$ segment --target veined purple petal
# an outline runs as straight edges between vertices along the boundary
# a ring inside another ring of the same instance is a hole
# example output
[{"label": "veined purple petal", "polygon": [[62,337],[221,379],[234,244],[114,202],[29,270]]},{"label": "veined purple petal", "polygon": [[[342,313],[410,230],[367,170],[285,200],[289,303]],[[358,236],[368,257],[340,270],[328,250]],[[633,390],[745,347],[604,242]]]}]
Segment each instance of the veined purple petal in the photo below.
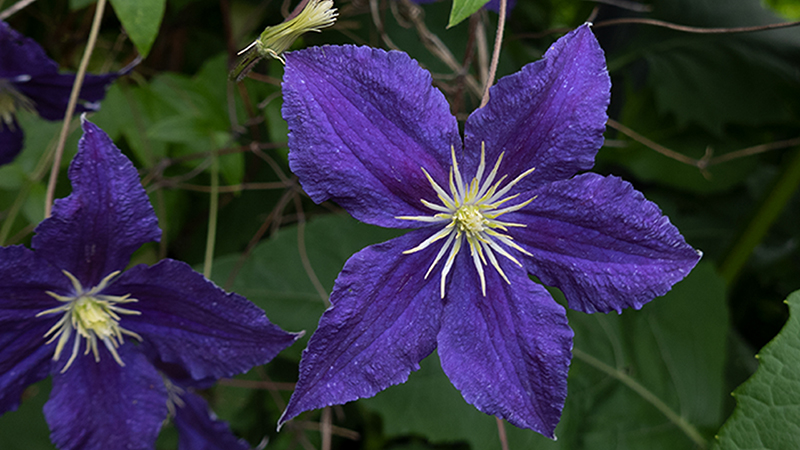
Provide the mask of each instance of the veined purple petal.
[{"label": "veined purple petal", "polygon": [[24,142],[24,133],[15,119],[13,119],[11,126],[6,125],[0,117],[0,166],[7,164],[14,160],[23,148]]},{"label": "veined purple petal", "polygon": [[44,335],[50,327],[39,322],[34,324],[18,325],[11,329],[4,329],[0,337],[0,392],[0,415],[17,408],[21,397],[26,387],[43,379],[49,375],[52,363],[53,348],[44,346]]},{"label": "veined purple petal", "polygon": [[111,449],[152,450],[162,423],[167,415],[167,393],[162,378],[134,344],[127,343],[119,348],[119,353],[126,366],[121,367],[107,354],[96,363],[92,354],[79,356],[67,371],[53,375],[53,389],[49,400],[44,407],[44,413],[51,430],[51,440],[61,450],[107,450]]},{"label": "veined purple petal", "polygon": [[508,175],[509,180],[535,166],[535,172],[520,182],[516,190],[522,191],[553,181],[568,178],[593,166],[595,154],[602,145],[610,93],[610,81],[603,52],[587,24],[583,25],[560,39],[550,47],[542,60],[524,66],[521,71],[501,79],[491,90],[488,104],[472,113],[467,121],[465,129],[465,174],[475,174],[481,151],[481,143],[485,142],[487,164],[493,164],[502,152],[504,157],[499,173]]},{"label": "veined purple petal", "polygon": [[420,243],[430,234],[430,230],[418,230],[386,242],[365,248],[350,258],[337,279],[331,298],[333,306],[325,312],[302,357],[298,384],[280,421],[279,426],[302,412],[371,396],[390,386],[405,382],[411,372],[419,369],[419,362],[434,350],[442,306],[439,294],[439,278],[434,275],[425,280],[423,273],[433,259],[435,252],[425,250],[407,255],[401,253]]},{"label": "veined purple petal", "polygon": [[[54,121],[63,120],[75,78],[75,74],[64,74],[55,73],[39,75],[24,82],[13,83],[16,89],[32,101],[37,112],[42,118]],[[122,74],[122,72],[115,72],[102,75],[85,75],[75,112],[79,113],[98,110],[100,101],[104,98],[108,86]]]},{"label": "veined purple petal", "polygon": [[446,185],[451,145],[460,150],[462,146],[456,122],[442,93],[431,86],[431,76],[404,53],[352,46],[325,46],[288,53],[283,85],[284,104],[282,113],[289,126],[290,167],[299,177],[304,189],[316,203],[332,199],[360,221],[385,227],[406,228],[415,226],[413,222],[398,220],[395,216],[416,216],[429,213],[419,199],[436,196],[420,168],[424,169],[442,185]]},{"label": "veined purple petal", "polygon": [[174,422],[179,434],[178,450],[249,450],[250,446],[243,440],[233,435],[227,423],[217,419],[216,415],[210,410],[205,400],[193,392],[187,391],[179,396],[182,405],[175,405],[175,414]]},{"label": "veined purple petal", "polygon": [[58,73],[58,65],[47,56],[42,48],[33,40],[22,35],[10,27],[7,23],[0,21],[0,78],[10,79],[23,75],[37,76],[43,74]]},{"label": "veined purple petal", "polygon": [[518,427],[531,429],[551,438],[558,423],[567,393],[567,376],[571,355],[573,331],[568,326],[564,308],[557,304],[543,287],[532,282],[523,270],[500,257],[500,264],[512,284],[506,283],[492,267],[486,270],[487,296],[481,295],[481,286],[473,264],[467,253],[463,252],[457,258],[445,304],[438,340],[438,351],[444,371],[466,400],[483,412],[501,417]]},{"label": "veined purple petal", "polygon": [[158,241],[162,235],[157,223],[157,218],[139,179],[138,173],[131,163],[112,142],[106,133],[90,122],[83,120],[84,134],[79,143],[78,152],[70,166],[69,175],[73,189],[72,195],[62,199],[56,200],[51,217],[41,222],[31,243],[38,255],[45,258],[54,266],[65,269],[77,277],[85,287],[95,286],[110,273],[125,268],[133,252],[146,242]]},{"label": "veined purple petal", "polygon": [[557,182],[523,194],[529,198],[536,195],[536,199],[522,211],[507,215],[507,221],[525,224],[525,228],[514,228],[512,233],[517,242],[534,256],[524,258],[526,267],[545,284],[560,288],[564,293],[571,308],[588,313],[597,311],[606,312],[629,307],[640,308],[655,297],[665,294],[673,285],[685,277],[700,259],[700,254],[687,244],[678,231],[654,203],[648,201],[628,183],[616,177],[605,177],[589,173],[565,181]]},{"label": "veined purple petal", "polygon": [[35,317],[39,312],[58,306],[58,302],[46,294],[46,291],[60,290],[69,285],[69,280],[59,271],[37,256],[30,250],[22,246],[0,247],[0,414],[16,408],[25,387],[46,377],[49,373],[55,344],[45,345],[45,334],[60,317],[53,316]]},{"label": "veined purple petal", "polygon": [[227,293],[182,262],[166,259],[151,267],[139,265],[122,274],[104,293],[111,295],[129,295],[139,301],[128,306],[142,313],[137,316],[125,316],[120,325],[143,336],[143,345],[153,349],[161,361],[182,366],[194,380],[202,380],[210,377],[219,378],[240,373],[267,362],[295,341],[298,335],[285,332],[270,322],[259,308],[244,298],[234,293]]}]

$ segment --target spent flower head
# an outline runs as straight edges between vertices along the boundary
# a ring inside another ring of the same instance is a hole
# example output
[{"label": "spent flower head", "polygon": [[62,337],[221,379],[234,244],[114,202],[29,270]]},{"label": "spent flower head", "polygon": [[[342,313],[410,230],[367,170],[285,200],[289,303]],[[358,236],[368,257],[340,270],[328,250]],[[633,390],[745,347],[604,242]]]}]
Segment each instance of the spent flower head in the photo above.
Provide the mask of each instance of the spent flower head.
[{"label": "spent flower head", "polygon": [[73,193],[55,203],[52,216],[39,224],[30,249],[23,246],[0,247],[0,415],[17,407],[25,387],[53,374],[53,389],[44,410],[54,444],[61,450],[152,449],[163,421],[171,411],[182,436],[194,443],[200,435],[216,441],[234,443],[220,448],[248,448],[231,435],[225,424],[214,420],[203,400],[190,390],[205,387],[216,379],[237,374],[268,361],[299,337],[272,325],[261,310],[241,296],[224,291],[182,262],[166,258],[152,266],[138,265],[125,271],[132,253],[145,243],[159,240],[161,234],[156,217],[133,165],[98,127],[83,119],[84,134],[69,171]]},{"label": "spent flower head", "polygon": [[356,218],[369,224],[394,228],[417,228],[400,237],[363,249],[348,260],[334,285],[331,302],[301,359],[299,380],[280,424],[308,410],[367,397],[405,380],[437,347],[443,370],[465,399],[480,410],[552,438],[565,401],[573,335],[564,310],[532,276],[563,291],[572,309],[590,313],[641,307],[687,275],[700,257],[656,206],[620,178],[587,173],[603,140],[611,86],[604,55],[587,24],[554,42],[543,58],[500,80],[490,91],[490,101],[467,118],[464,139],[442,93],[431,86],[431,76],[404,53],[349,46],[311,48],[286,54],[283,115],[289,126],[290,166],[313,201],[334,200]]}]

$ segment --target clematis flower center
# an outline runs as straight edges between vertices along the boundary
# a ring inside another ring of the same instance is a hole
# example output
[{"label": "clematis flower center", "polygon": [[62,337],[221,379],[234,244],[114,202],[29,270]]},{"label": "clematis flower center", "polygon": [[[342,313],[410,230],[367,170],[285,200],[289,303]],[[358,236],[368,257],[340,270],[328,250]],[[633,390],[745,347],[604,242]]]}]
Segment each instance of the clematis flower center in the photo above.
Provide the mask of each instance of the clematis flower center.
[{"label": "clematis flower center", "polygon": [[484,267],[490,264],[506,282],[510,282],[497,261],[496,253],[521,266],[520,262],[507,249],[512,249],[530,256],[528,252],[514,242],[507,232],[509,227],[522,227],[526,225],[496,220],[504,214],[520,210],[534,200],[535,197],[511,206],[500,207],[508,202],[517,198],[520,194],[506,195],[516,184],[535,170],[532,168],[521,174],[511,182],[504,185],[505,175],[496,180],[503,155],[499,156],[492,171],[484,178],[486,169],[485,158],[485,143],[482,143],[480,163],[474,178],[467,184],[462,177],[455,155],[455,150],[451,146],[452,167],[449,174],[449,193],[435,182],[423,167],[422,170],[439,198],[441,204],[432,203],[424,199],[420,200],[426,207],[437,212],[429,216],[399,216],[398,219],[417,221],[430,224],[443,224],[443,228],[417,246],[403,253],[410,254],[424,249],[443,238],[445,241],[425,275],[426,279],[444,255],[448,253],[441,275],[440,288],[442,299],[445,294],[445,280],[464,241],[468,244],[473,262],[481,282],[482,294],[486,295]]},{"label": "clematis flower center", "polygon": [[0,79],[0,122],[4,123],[10,128],[14,126],[13,117],[18,110],[23,110],[34,111],[33,102],[29,99],[17,91],[8,80]]},{"label": "clematis flower center", "polygon": [[123,328],[119,325],[120,315],[140,315],[141,312],[120,307],[119,304],[132,303],[139,301],[128,296],[114,296],[102,294],[107,285],[120,271],[115,271],[107,276],[95,287],[85,290],[75,276],[66,271],[62,271],[73,284],[73,295],[63,296],[50,291],[45,293],[64,304],[58,307],[42,311],[35,316],[38,317],[46,315],[63,313],[61,318],[43,337],[50,337],[46,345],[58,340],[53,358],[54,362],[59,359],[64,348],[74,333],[76,335],[73,342],[71,355],[61,372],[65,372],[77,357],[82,339],[86,340],[85,355],[92,351],[96,362],[100,360],[98,348],[98,341],[102,342],[117,363],[121,366],[125,365],[116,350],[124,343],[123,335],[127,335],[140,341],[143,339],[138,334]]}]

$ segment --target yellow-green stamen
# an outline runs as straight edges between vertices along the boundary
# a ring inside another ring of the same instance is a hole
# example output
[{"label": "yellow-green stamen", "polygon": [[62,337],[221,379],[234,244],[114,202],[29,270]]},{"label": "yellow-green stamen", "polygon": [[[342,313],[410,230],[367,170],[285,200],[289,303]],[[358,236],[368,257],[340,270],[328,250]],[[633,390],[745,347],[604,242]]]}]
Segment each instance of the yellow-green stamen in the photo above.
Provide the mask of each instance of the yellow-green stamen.
[{"label": "yellow-green stamen", "polygon": [[116,350],[124,343],[123,335],[127,335],[141,341],[141,336],[119,326],[120,315],[140,315],[141,312],[119,307],[118,304],[133,303],[138,301],[129,295],[119,296],[106,295],[101,293],[120,271],[116,271],[106,276],[97,286],[85,291],[79,280],[69,272],[63,271],[73,285],[73,294],[65,296],[49,291],[45,293],[64,304],[58,307],[42,311],[35,316],[63,313],[61,319],[43,336],[50,339],[45,344],[49,344],[58,339],[53,357],[54,362],[59,360],[63,350],[75,331],[77,333],[73,342],[71,355],[61,372],[64,373],[76,359],[80,346],[81,338],[86,339],[86,348],[84,354],[93,353],[95,361],[99,362],[98,340],[102,342],[120,366],[125,365]]},{"label": "yellow-green stamen", "polygon": [[473,180],[467,185],[461,175],[455,155],[455,150],[451,146],[452,166],[449,176],[449,193],[436,183],[424,168],[422,170],[439,198],[441,206],[422,199],[423,205],[439,213],[429,216],[399,216],[398,219],[440,224],[446,224],[443,228],[417,246],[404,252],[408,254],[423,250],[438,240],[446,239],[425,275],[426,279],[441,259],[447,254],[441,276],[441,297],[444,298],[446,278],[465,239],[469,246],[472,259],[481,282],[482,294],[486,296],[486,287],[484,266],[491,264],[506,282],[510,282],[498,263],[495,253],[499,254],[521,267],[521,263],[505,249],[510,248],[529,256],[531,254],[515,243],[511,237],[504,233],[511,227],[524,227],[524,224],[512,223],[497,220],[501,215],[522,209],[535,199],[535,197],[511,206],[499,208],[504,204],[517,198],[518,194],[504,197],[517,183],[533,172],[534,168],[529,169],[501,188],[506,176],[495,181],[503,156],[499,156],[492,171],[483,179],[485,168],[485,144],[482,143],[480,164]]},{"label": "yellow-green stamen", "polygon": [[7,127],[13,130],[14,124],[14,117],[17,111],[21,110],[34,111],[35,109],[32,101],[15,89],[8,80],[0,79],[0,123],[0,129],[4,123]]}]

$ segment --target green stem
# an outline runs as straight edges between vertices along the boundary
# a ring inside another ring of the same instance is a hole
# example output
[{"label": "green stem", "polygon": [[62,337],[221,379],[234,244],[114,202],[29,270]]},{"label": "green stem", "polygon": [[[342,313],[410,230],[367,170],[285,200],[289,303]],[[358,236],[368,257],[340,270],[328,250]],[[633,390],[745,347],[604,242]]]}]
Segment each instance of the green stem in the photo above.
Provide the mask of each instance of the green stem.
[{"label": "green stem", "polygon": [[90,58],[96,43],[105,6],[107,0],[98,0],[97,3],[94,18],[87,43],[72,89],[56,149],[52,168],[47,188],[45,203],[45,218],[50,216],[55,193],[55,189],[64,149],[69,129],[86,72]]},{"label": "green stem", "polygon": [[572,348],[574,357],[615,378],[642,397],[646,401],[652,405],[662,413],[673,423],[677,426],[700,448],[706,448],[707,443],[704,437],[700,434],[696,428],[689,423],[655,395],[628,375],[615,368],[610,366],[588,354],[576,348]]},{"label": "green stem", "polygon": [[206,244],[206,248],[203,273],[206,278],[211,278],[212,268],[217,224],[219,191],[219,165],[218,156],[212,156],[211,173],[211,186],[208,231]]},{"label": "green stem", "polygon": [[785,170],[767,195],[757,212],[721,263],[719,267],[720,274],[729,285],[736,279],[755,248],[763,239],[771,226],[776,221],[790,199],[800,185],[800,151],[797,151],[791,160]]}]

